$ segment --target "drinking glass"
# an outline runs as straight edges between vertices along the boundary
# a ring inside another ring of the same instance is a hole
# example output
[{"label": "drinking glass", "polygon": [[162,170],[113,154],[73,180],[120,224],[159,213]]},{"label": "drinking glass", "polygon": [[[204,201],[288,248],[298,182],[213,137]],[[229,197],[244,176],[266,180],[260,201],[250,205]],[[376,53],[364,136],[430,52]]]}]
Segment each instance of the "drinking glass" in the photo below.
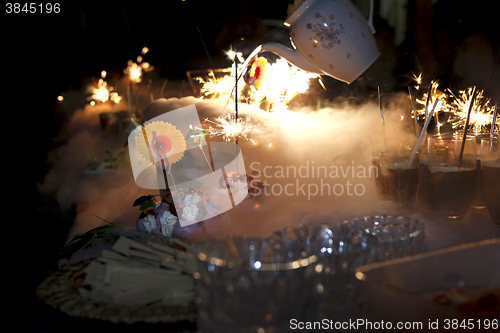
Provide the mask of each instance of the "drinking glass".
[{"label": "drinking glass", "polygon": [[349,318],[354,320],[360,317],[360,308],[353,282],[355,268],[370,261],[376,248],[376,241],[374,236],[366,232],[352,233],[349,227],[331,223],[312,223],[284,228],[274,233],[282,238],[288,248],[295,248],[294,252],[301,252],[312,253],[317,259],[315,263],[307,268],[308,272],[308,278],[302,286],[310,296],[304,314],[306,322],[318,322],[325,318],[335,321],[345,320]]},{"label": "drinking glass", "polygon": [[245,237],[241,236],[209,240],[195,245],[198,271],[195,275],[198,295],[195,299],[197,311],[197,324],[200,332],[280,332],[289,330],[291,319],[302,320],[310,294],[304,286],[307,282],[308,267],[314,263],[316,258],[300,248],[297,243],[286,243],[279,236],[261,237]]},{"label": "drinking glass", "polygon": [[418,153],[413,154],[412,150],[404,149],[398,149],[382,152],[381,155],[381,174],[386,178],[387,195],[389,199],[397,204],[397,208],[402,212],[410,212],[413,208],[415,200],[418,182],[419,164],[419,157]]},{"label": "drinking glass", "polygon": [[431,196],[434,208],[438,213],[447,218],[452,219],[456,219],[465,216],[468,211],[474,196],[476,181],[477,158],[476,143],[475,136],[467,136],[465,139],[456,137],[448,138],[433,137],[428,139],[428,163],[430,182]]},{"label": "drinking glass", "polygon": [[481,140],[481,151],[480,155],[481,161],[481,167],[480,171],[481,177],[481,188],[488,212],[496,224],[500,227],[500,143],[498,137],[496,137],[492,140],[489,138]]},{"label": "drinking glass", "polygon": [[376,215],[356,218],[344,221],[342,225],[345,229],[348,235],[358,234],[367,232],[374,236],[376,241],[376,245],[368,260],[372,262],[397,258],[416,254],[425,251],[425,227],[423,223],[416,219],[407,216],[385,215]]}]

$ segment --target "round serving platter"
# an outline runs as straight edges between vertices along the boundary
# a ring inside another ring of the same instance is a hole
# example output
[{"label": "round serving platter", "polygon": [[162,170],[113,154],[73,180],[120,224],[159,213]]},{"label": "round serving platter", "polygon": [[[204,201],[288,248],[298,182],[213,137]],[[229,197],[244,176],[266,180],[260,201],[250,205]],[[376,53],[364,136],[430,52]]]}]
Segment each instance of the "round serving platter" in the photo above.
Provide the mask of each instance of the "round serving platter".
[{"label": "round serving platter", "polygon": [[136,323],[148,323],[152,324],[161,323],[175,323],[184,321],[195,322],[196,315],[194,303],[190,303],[186,306],[174,305],[167,305],[159,303],[137,306],[125,306],[94,301],[80,294],[79,289],[84,288],[83,279],[85,275],[84,270],[93,259],[80,261],[76,263],[63,265],[60,269],[45,279],[38,287],[36,291],[37,297],[49,305],[73,317],[96,319],[117,323],[135,324]]}]

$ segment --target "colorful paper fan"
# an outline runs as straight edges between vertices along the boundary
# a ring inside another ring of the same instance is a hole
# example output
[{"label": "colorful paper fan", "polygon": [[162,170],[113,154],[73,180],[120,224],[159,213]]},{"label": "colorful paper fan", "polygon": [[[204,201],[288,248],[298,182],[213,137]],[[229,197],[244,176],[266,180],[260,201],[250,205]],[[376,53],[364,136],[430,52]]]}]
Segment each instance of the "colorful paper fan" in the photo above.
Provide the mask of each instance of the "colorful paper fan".
[{"label": "colorful paper fan", "polygon": [[167,122],[155,121],[144,126],[142,130],[142,135],[138,135],[136,139],[138,149],[143,158],[148,161],[154,161],[155,163],[158,161],[157,150],[153,142],[155,134],[159,145],[163,148],[163,149],[170,164],[174,164],[182,158],[186,149],[186,142],[180,130],[179,130],[173,125]]},{"label": "colorful paper fan", "polygon": [[266,71],[267,61],[264,57],[260,57],[257,59],[251,61],[247,69],[244,79],[247,84],[254,85],[257,90],[259,88]]}]

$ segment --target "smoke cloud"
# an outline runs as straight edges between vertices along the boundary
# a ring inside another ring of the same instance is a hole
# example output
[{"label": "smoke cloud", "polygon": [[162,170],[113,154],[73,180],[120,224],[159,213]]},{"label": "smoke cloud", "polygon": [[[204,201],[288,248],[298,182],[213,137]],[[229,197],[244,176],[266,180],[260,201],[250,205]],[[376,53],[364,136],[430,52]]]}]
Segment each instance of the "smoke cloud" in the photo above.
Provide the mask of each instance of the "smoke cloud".
[{"label": "smoke cloud", "polygon": [[[260,132],[250,135],[255,143],[241,138],[238,143],[243,154],[246,172],[266,185],[260,196],[261,202],[247,200],[226,213],[232,223],[227,229],[218,231],[223,234],[265,234],[285,226],[314,221],[340,222],[346,219],[367,215],[389,213],[393,208],[390,203],[380,201],[376,194],[375,183],[379,171],[372,167],[372,150],[383,148],[386,140],[389,145],[416,141],[412,121],[408,95],[395,93],[385,99],[384,108],[385,133],[377,100],[367,100],[363,103],[351,104],[342,99],[329,102],[329,106],[317,110],[309,107],[279,112],[267,112],[256,107],[244,104],[239,104],[239,117],[252,117]],[[65,132],[68,137],[66,144],[50,153],[49,158],[53,167],[39,188],[42,193],[55,195],[63,211],[75,209],[77,214],[70,236],[76,233],[84,232],[109,222],[125,226],[134,227],[140,212],[132,203],[141,195],[158,194],[153,191],[139,188],[135,183],[126,146],[127,135],[119,122],[115,132],[109,133],[100,126],[100,114],[112,112],[104,106],[98,105],[76,110]],[[170,98],[165,101],[166,110],[174,110],[184,106],[195,104],[201,121],[223,116],[232,111],[232,102],[227,104],[227,99],[204,100],[193,97]],[[116,169],[96,169],[95,165],[106,160],[110,148],[115,159]],[[144,114],[144,119],[152,119],[156,114]],[[126,104],[118,104],[117,110],[126,109]],[[221,137],[211,137],[210,141],[222,141]]]}]

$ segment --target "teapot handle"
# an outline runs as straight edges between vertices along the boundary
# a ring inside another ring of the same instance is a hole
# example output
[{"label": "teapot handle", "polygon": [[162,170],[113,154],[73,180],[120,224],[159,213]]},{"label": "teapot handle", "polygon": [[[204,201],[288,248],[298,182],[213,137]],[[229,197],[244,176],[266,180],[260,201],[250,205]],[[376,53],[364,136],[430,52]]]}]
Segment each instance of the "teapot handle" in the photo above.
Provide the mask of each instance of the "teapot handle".
[{"label": "teapot handle", "polygon": [[368,25],[370,28],[372,32],[373,35],[376,31],[373,24],[373,20],[374,4],[374,0],[370,0],[370,8],[368,21]]}]

